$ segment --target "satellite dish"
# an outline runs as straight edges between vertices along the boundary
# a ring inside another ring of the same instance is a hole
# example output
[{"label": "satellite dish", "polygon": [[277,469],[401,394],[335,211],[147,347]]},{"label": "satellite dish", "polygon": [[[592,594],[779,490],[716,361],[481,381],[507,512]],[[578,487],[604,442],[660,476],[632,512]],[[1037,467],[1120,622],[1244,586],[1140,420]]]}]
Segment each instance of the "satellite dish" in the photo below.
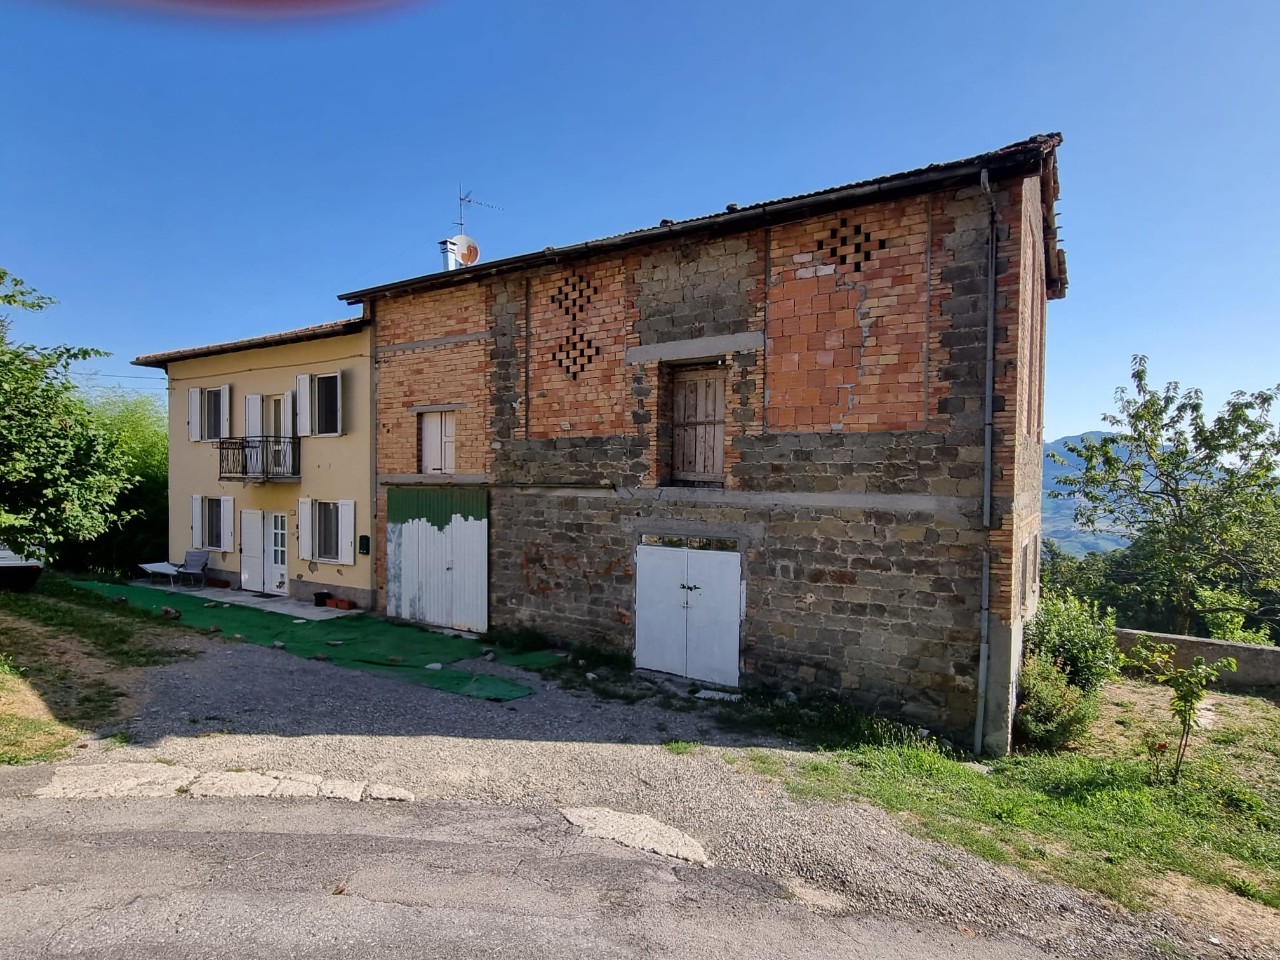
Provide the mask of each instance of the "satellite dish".
[{"label": "satellite dish", "polygon": [[469,266],[475,264],[479,257],[479,247],[474,239],[464,234],[460,234],[450,238],[449,242],[452,246],[456,260],[462,266]]}]

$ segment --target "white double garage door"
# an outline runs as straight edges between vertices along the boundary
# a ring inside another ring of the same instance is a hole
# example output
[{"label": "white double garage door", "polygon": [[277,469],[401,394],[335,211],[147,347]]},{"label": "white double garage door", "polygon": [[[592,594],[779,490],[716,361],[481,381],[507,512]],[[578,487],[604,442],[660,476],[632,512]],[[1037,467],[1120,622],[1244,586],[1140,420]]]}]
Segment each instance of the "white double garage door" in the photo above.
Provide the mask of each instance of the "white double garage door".
[{"label": "white double garage door", "polygon": [[745,586],[742,575],[742,556],[736,552],[641,544],[636,552],[636,666],[727,686],[737,686],[739,681],[741,625],[745,610]]}]

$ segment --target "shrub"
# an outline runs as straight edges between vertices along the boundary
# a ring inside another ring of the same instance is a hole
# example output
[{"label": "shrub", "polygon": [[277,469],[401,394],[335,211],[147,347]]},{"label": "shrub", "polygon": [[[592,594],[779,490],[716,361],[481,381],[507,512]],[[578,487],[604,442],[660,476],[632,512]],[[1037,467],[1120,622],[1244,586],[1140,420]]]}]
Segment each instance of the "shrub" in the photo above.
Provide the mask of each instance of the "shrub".
[{"label": "shrub", "polygon": [[1060,594],[1046,594],[1027,630],[1028,645],[1035,652],[1058,664],[1065,672],[1067,681],[1087,694],[1093,694],[1105,683],[1116,675],[1121,662],[1121,656],[1115,640],[1115,616],[1113,611],[1101,611],[1096,603],[1080,599],[1068,592]]},{"label": "shrub", "polygon": [[1019,703],[1015,717],[1015,726],[1026,742],[1034,746],[1050,749],[1061,749],[1084,734],[1096,716],[1096,697],[1071,683],[1064,667],[1044,653],[1033,652],[1025,659],[1019,682]]},{"label": "shrub", "polygon": [[1232,610],[1213,609],[1223,607],[1250,607],[1255,606],[1248,598],[1228,589],[1213,590],[1203,589],[1198,592],[1198,599],[1201,606],[1215,611],[1200,614],[1212,638],[1221,640],[1259,645],[1270,645],[1272,641],[1269,630],[1264,627],[1250,629],[1244,626],[1246,618],[1245,614]]}]

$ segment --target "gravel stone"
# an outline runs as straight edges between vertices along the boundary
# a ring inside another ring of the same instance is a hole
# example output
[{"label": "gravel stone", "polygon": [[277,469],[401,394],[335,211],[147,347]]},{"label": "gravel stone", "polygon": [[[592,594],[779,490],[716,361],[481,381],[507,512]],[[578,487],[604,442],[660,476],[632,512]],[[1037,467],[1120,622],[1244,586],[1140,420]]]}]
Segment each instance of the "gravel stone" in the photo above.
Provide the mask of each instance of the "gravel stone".
[{"label": "gravel stone", "polygon": [[[205,642],[203,657],[148,670],[147,709],[129,728],[135,743],[127,749],[78,751],[71,763],[142,761],[159,757],[206,772],[225,771],[229,767],[299,771],[320,776],[319,795],[349,797],[366,780],[370,799],[385,785],[416,798],[529,808],[604,807],[651,817],[698,841],[718,868],[745,871],[838,898],[845,910],[903,923],[926,919],[962,925],[984,935],[1012,936],[1053,954],[1076,957],[1155,956],[1156,941],[1190,942],[1180,922],[1158,912],[1132,916],[1107,901],[978,859],[956,848],[910,836],[897,816],[869,805],[793,800],[779,784],[724,760],[741,747],[775,749],[792,759],[800,746],[781,739],[719,731],[712,716],[723,705],[683,697],[680,710],[667,710],[648,699],[632,705],[598,698],[590,691],[563,689],[537,675],[498,663],[469,660],[466,669],[511,678],[533,689],[514,713],[505,706],[398,681],[392,677],[289,657],[252,645]],[[217,737],[197,737],[181,712],[226,718]],[[671,740],[700,741],[705,748],[677,757],[661,747]],[[663,693],[679,690],[681,683],[656,677]],[[267,794],[279,781],[261,776]],[[225,773],[211,773],[211,791]]]}]

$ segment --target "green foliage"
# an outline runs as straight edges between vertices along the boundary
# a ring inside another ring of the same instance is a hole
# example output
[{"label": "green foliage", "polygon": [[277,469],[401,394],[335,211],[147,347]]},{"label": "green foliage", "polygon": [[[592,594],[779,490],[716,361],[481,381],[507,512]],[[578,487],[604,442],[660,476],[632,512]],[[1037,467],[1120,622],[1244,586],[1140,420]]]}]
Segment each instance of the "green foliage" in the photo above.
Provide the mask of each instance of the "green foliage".
[{"label": "green foliage", "polygon": [[1205,589],[1200,590],[1198,597],[1201,615],[1212,638],[1221,640],[1258,645],[1271,645],[1270,631],[1265,628],[1245,628],[1246,616],[1242,611],[1250,606],[1250,600],[1237,591],[1229,589]]},{"label": "green foliage", "polygon": [[505,648],[518,653],[546,650],[552,646],[552,640],[545,632],[532,625],[524,624],[512,627],[498,626],[492,627],[478,638],[482,644]]},{"label": "green foliage", "polygon": [[[34,312],[42,310],[56,303],[54,298],[39,294],[35,289],[28,286],[24,281],[0,266],[0,307],[12,307]],[[0,316],[0,337],[4,332],[4,321],[8,318]]]},{"label": "green foliage", "polygon": [[167,414],[164,402],[157,397],[120,390],[92,392],[84,400],[98,427],[117,444],[135,481],[132,487],[122,493],[116,504],[117,510],[126,520],[90,541],[68,544],[62,551],[58,564],[65,569],[100,574],[134,574],[137,563],[168,557],[168,457]]},{"label": "green foliage", "polygon": [[[1138,355],[1132,363],[1133,394],[1122,388],[1115,394],[1119,412],[1103,417],[1112,432],[1086,436],[1064,448],[1078,463],[1077,469],[1056,479],[1059,488],[1051,496],[1074,501],[1076,522],[1089,530],[1103,529],[1130,539],[1134,545],[1125,551],[1125,589],[1140,592],[1148,604],[1166,605],[1174,612],[1174,631],[1187,634],[1201,613],[1209,611],[1200,600],[1204,590],[1235,583],[1251,602],[1240,613],[1277,623],[1277,608],[1264,598],[1280,588],[1280,432],[1270,418],[1280,387],[1251,393],[1236,392],[1212,420],[1204,413],[1202,392],[1171,382],[1161,390],[1149,386],[1146,359]],[[1059,465],[1068,462],[1062,454],[1050,454]]]},{"label": "green foliage", "polygon": [[1129,654],[1129,659],[1140,667],[1150,679],[1172,688],[1171,712],[1182,728],[1171,775],[1175,783],[1179,780],[1188,749],[1191,732],[1197,722],[1199,708],[1205,698],[1208,685],[1216,681],[1222,670],[1235,671],[1238,663],[1231,657],[1222,658],[1209,665],[1203,657],[1194,657],[1191,667],[1179,668],[1174,663],[1176,648],[1171,644],[1152,643],[1149,638],[1142,638]]},{"label": "green foliage", "polygon": [[[133,483],[121,445],[98,424],[78,394],[69,374],[73,362],[103,355],[99,351],[63,346],[44,348],[9,342],[6,327],[0,324],[0,543],[21,554],[43,549],[54,554],[62,543],[95,538],[124,519],[115,509],[116,499]],[[0,305],[39,311],[52,303],[6,271],[0,269]]]},{"label": "green foliage", "polygon": [[[1116,747],[1114,737],[1091,737],[1082,749],[1056,753],[1027,752],[992,761],[988,772],[928,747],[866,746],[814,754],[790,754],[769,773],[782,779],[792,795],[805,799],[869,801],[907,816],[901,821],[908,830],[951,843],[997,863],[1012,862],[1028,870],[1102,893],[1136,910],[1150,907],[1154,881],[1171,871],[1216,886],[1234,889],[1243,872],[1254,878],[1248,894],[1263,903],[1280,907],[1280,817],[1275,812],[1280,795],[1265,758],[1247,764],[1219,754],[1188,764],[1180,783],[1152,781],[1141,756],[1097,756],[1091,751]],[[1266,700],[1257,702],[1264,715],[1248,736],[1257,744],[1269,741],[1280,727],[1280,712]],[[1240,778],[1260,776],[1264,785],[1253,791]]]},{"label": "green foliage", "polygon": [[1072,594],[1046,590],[1027,632],[1028,645],[1037,653],[1060,666],[1068,683],[1091,695],[1117,674],[1121,657],[1115,639],[1115,614],[1110,611],[1101,611],[1096,603],[1080,599]]},{"label": "green foliage", "polygon": [[695,741],[670,740],[662,744],[663,748],[674,755],[680,756],[689,754],[695,751],[701,744]]},{"label": "green foliage", "polygon": [[1096,698],[1070,682],[1066,671],[1047,654],[1033,653],[1024,660],[1019,682],[1019,702],[1015,717],[1015,727],[1023,739],[1032,746],[1054,750],[1061,749],[1078,740],[1083,736],[1097,715]]},{"label": "green foliage", "polygon": [[819,749],[840,749],[863,745],[923,746],[935,743],[925,731],[884,718],[871,715],[832,694],[817,692],[793,699],[765,689],[743,691],[740,701],[725,703],[718,713],[717,722],[726,729],[747,730],[765,730],[789,739],[799,740]]}]

